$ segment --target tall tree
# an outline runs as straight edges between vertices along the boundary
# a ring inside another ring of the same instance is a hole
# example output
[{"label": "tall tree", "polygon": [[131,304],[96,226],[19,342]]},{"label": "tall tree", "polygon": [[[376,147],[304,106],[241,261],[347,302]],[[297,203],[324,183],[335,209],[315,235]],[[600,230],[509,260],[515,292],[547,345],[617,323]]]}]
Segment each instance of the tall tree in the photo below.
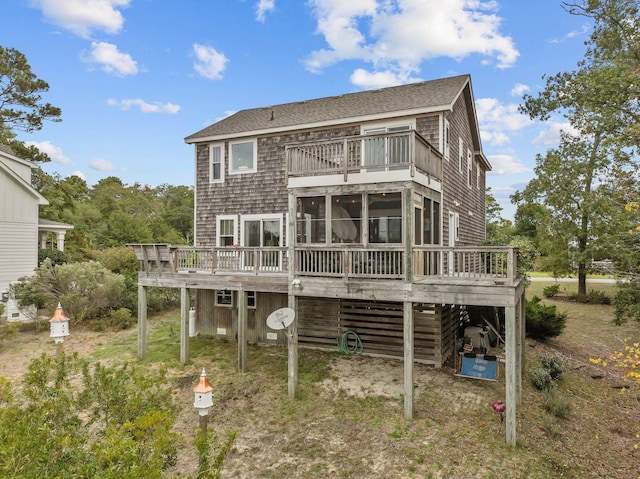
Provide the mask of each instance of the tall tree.
[{"label": "tall tree", "polygon": [[0,47],[0,142],[9,145],[18,156],[32,159],[38,161],[49,161],[48,156],[32,146],[28,147],[16,139],[16,131],[31,132],[41,129],[44,121],[60,122],[61,110],[49,103],[42,102],[41,93],[49,90],[49,84],[38,77],[33,73],[25,55],[16,49]]},{"label": "tall tree", "polygon": [[547,78],[545,89],[536,97],[526,95],[522,110],[533,119],[547,120],[552,113],[562,114],[569,122],[574,133],[563,133],[559,147],[537,157],[536,176],[524,190],[511,197],[517,204],[538,203],[549,209],[545,230],[549,232],[545,240],[540,239],[540,246],[552,263],[555,272],[566,273],[576,266],[578,274],[578,292],[585,295],[587,266],[600,251],[613,247],[616,232],[628,227],[629,218],[616,200],[625,194],[618,191],[617,178],[629,171],[637,160],[635,149],[639,144],[637,136],[638,115],[637,92],[640,40],[636,32],[640,23],[637,0],[588,0],[578,3],[563,3],[570,14],[587,16],[593,19],[594,27],[584,58],[576,70],[557,74]]}]

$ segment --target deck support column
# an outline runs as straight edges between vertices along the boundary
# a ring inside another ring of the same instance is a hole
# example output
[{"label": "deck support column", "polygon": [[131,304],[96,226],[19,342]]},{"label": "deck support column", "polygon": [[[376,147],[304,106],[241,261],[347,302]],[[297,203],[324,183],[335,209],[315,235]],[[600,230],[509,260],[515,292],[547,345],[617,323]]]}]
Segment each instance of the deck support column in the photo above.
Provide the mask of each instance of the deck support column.
[{"label": "deck support column", "polygon": [[297,316],[298,312],[297,305],[297,297],[290,294],[288,297],[288,306],[296,312],[296,318],[290,326],[289,326],[287,335],[288,355],[288,392],[289,398],[293,399],[297,397],[298,391],[298,331],[297,324],[298,320]]},{"label": "deck support column", "polygon": [[516,446],[516,406],[518,402],[518,374],[517,369],[520,362],[518,347],[518,333],[517,322],[516,307],[510,306],[505,308],[505,338],[506,360],[506,372],[505,376],[506,386],[506,441],[509,445]]},{"label": "deck support column", "polygon": [[247,369],[247,319],[248,315],[247,306],[247,293],[243,289],[239,290],[237,295],[238,321],[238,371],[244,373]]},{"label": "deck support column", "polygon": [[146,286],[138,285],[138,354],[138,358],[143,359],[146,353],[147,318],[147,291]]},{"label": "deck support column", "polygon": [[412,420],[414,412],[414,326],[413,303],[409,301],[405,301],[403,314],[404,364],[404,417]]},{"label": "deck support column", "polygon": [[[292,293],[296,267],[295,258],[295,233],[296,211],[297,207],[296,198],[291,189],[288,194],[287,240],[288,250],[288,307],[292,309],[295,313],[294,322],[287,328],[288,368],[288,392],[289,398],[293,399],[297,397],[298,393],[298,331],[297,324],[299,320],[298,315],[298,298]],[[328,212],[327,228],[330,228],[331,221],[330,217],[331,211],[329,207]]]},{"label": "deck support column", "polygon": [[181,316],[180,339],[180,362],[184,365],[189,359],[189,326],[188,322],[189,310],[189,298],[188,289],[184,285],[181,289]]}]

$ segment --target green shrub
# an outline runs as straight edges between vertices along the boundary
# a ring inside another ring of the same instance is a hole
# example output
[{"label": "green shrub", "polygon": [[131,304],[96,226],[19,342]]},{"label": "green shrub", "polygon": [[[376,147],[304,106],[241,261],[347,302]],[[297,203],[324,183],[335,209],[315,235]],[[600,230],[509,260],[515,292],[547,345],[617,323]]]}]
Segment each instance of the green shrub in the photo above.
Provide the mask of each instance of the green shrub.
[{"label": "green shrub", "polygon": [[634,280],[627,283],[618,282],[618,290],[614,299],[615,309],[615,316],[614,323],[620,325],[630,319],[635,319],[636,321],[640,321],[640,280]]},{"label": "green shrub", "polygon": [[57,265],[63,264],[67,263],[67,256],[65,252],[54,249],[49,248],[38,250],[38,266],[40,266],[47,258],[51,260],[52,264]]},{"label": "green shrub", "polygon": [[550,376],[553,380],[557,380],[566,369],[567,367],[567,363],[566,358],[562,355],[558,353],[553,353],[555,354],[540,357],[540,362],[543,368],[548,371]]},{"label": "green shrub", "polygon": [[16,298],[23,307],[34,306],[39,309],[47,308],[52,312],[60,302],[72,323],[76,324],[85,319],[92,319],[104,308],[118,307],[124,288],[124,280],[123,276],[113,273],[95,261],[57,265],[53,264],[50,259],[46,259],[33,276],[26,278],[21,278],[17,285],[12,285],[12,289]]},{"label": "green shrub", "polygon": [[556,386],[555,382],[551,376],[548,370],[543,367],[538,367],[531,372],[531,380],[534,387],[539,390],[544,391],[549,391],[553,390]]},{"label": "green shrub", "polygon": [[572,294],[570,297],[571,300],[581,303],[588,304],[611,304],[611,299],[605,292],[597,290],[591,290],[584,294]]},{"label": "green shrub", "polygon": [[130,310],[126,308],[121,308],[109,311],[107,314],[97,319],[96,324],[96,329],[100,331],[113,330],[124,330],[130,328],[136,321],[132,315]]},{"label": "green shrub", "polygon": [[530,300],[526,300],[526,335],[531,338],[542,341],[560,335],[566,326],[567,313],[558,313],[556,306],[552,305],[544,305],[539,297],[535,296]]},{"label": "green shrub", "polygon": [[560,288],[560,284],[556,283],[555,284],[544,287],[542,293],[544,297],[549,298],[555,297],[559,292]]},{"label": "green shrub", "polygon": [[553,391],[548,394],[546,399],[544,405],[545,410],[550,414],[560,419],[564,419],[568,418],[571,412],[571,404],[565,395],[557,391]]}]

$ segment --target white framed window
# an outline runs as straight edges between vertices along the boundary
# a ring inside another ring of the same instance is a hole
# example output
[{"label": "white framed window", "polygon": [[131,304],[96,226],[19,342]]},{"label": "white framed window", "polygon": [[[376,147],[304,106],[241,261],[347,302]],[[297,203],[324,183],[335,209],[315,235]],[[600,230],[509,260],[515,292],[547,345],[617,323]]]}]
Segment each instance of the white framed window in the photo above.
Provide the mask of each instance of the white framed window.
[{"label": "white framed window", "polygon": [[252,269],[257,267],[262,270],[279,270],[282,264],[282,250],[268,248],[278,248],[283,246],[283,214],[265,214],[263,215],[247,215],[241,216],[241,243],[243,247],[256,248],[256,251],[245,251],[243,258],[243,267],[246,269]]},{"label": "white framed window", "polygon": [[247,301],[247,305],[248,309],[256,309],[256,292],[254,291],[246,291]]},{"label": "white framed window", "polygon": [[473,159],[472,153],[470,149],[467,149],[467,184],[470,189],[472,186],[472,168],[473,162],[472,157]]},{"label": "white framed window", "polygon": [[479,190],[481,187],[481,176],[480,167],[479,163],[476,163],[476,186]]},{"label": "white framed window", "polygon": [[233,305],[233,293],[229,290],[216,290],[216,306],[223,307],[227,307],[231,308]]},{"label": "white framed window", "polygon": [[237,216],[233,215],[220,215],[216,217],[216,246],[218,247],[238,245],[237,236]]},{"label": "white framed window", "polygon": [[399,133],[406,131],[415,130],[415,119],[381,123],[374,123],[361,126],[361,135],[378,135],[369,139],[363,139],[363,154],[362,156],[363,166],[383,167],[381,168],[373,168],[369,171],[382,171],[388,169],[393,169],[393,164],[406,164],[410,161],[409,154],[410,137],[406,135],[395,136],[383,135],[386,133]]},{"label": "white framed window", "polygon": [[219,183],[224,181],[224,144],[209,144],[209,183]]},{"label": "white framed window", "polygon": [[450,127],[448,119],[444,119],[443,134],[443,155],[446,160],[449,160],[450,152]]},{"label": "white framed window", "polygon": [[454,212],[454,235],[455,241],[459,241],[460,239],[460,216],[458,212]]},{"label": "white framed window", "polygon": [[459,172],[462,173],[463,171],[464,148],[464,146],[463,139],[459,136],[458,156],[459,164]]},{"label": "white framed window", "polygon": [[252,139],[250,140],[235,141],[229,143],[229,174],[239,174],[257,172],[257,139]]}]

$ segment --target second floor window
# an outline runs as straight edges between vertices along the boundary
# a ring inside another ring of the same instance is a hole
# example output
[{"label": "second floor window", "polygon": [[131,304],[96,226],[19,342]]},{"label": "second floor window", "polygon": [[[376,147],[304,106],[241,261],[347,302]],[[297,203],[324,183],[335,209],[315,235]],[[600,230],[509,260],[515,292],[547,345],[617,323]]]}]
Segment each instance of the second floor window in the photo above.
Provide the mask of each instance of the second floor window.
[{"label": "second floor window", "polygon": [[230,142],[229,146],[230,168],[229,174],[237,174],[253,172],[257,171],[257,144],[256,140],[249,140],[247,141]]},{"label": "second floor window", "polygon": [[402,243],[402,202],[401,193],[397,192],[393,193],[369,194],[368,199],[369,223],[369,241],[372,243]]},{"label": "second floor window", "polygon": [[221,182],[224,180],[224,146],[220,144],[215,145],[210,145],[209,149],[210,159],[210,183]]}]

